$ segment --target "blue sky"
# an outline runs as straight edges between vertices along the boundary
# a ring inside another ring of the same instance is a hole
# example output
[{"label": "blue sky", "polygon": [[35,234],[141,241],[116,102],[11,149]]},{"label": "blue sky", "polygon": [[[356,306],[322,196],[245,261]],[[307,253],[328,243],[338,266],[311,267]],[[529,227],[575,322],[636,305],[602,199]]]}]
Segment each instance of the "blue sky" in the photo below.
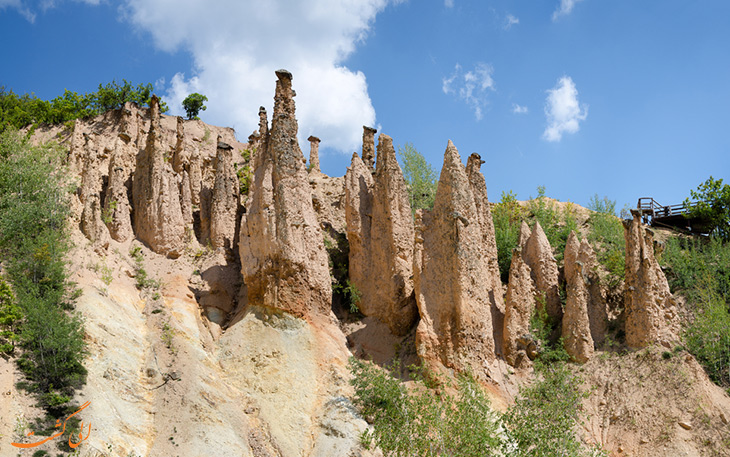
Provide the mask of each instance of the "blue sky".
[{"label": "blue sky", "polygon": [[86,93],[113,79],[153,83],[174,111],[181,114],[180,100],[193,91],[209,96],[208,109],[200,115],[206,122],[234,127],[242,141],[256,128],[258,105],[272,109],[276,68],[288,68],[294,75],[302,150],[308,152],[307,138],[311,133],[321,137],[322,169],[330,175],[343,175],[353,150],[358,150],[362,124],[374,125],[393,138],[396,145],[411,142],[438,171],[448,139],[454,141],[464,160],[472,152],[480,152],[491,201],[498,201],[502,191],[513,190],[522,200],[535,195],[537,186],[544,185],[549,196],[585,205],[594,193],[634,206],[639,196],[651,196],[665,204],[678,203],[710,175],[730,181],[730,1],[541,0],[266,0],[120,0],[0,0],[1,84],[19,93],[32,92],[43,98],[54,98],[66,89]]}]

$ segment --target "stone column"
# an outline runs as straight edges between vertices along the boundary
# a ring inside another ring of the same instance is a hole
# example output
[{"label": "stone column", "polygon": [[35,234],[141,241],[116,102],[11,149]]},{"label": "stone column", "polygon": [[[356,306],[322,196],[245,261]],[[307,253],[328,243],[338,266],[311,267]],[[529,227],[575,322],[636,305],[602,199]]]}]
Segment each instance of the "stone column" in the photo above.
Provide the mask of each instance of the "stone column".
[{"label": "stone column", "polygon": [[374,139],[377,129],[372,128],[367,126],[363,126],[363,134],[362,157],[363,162],[370,171],[374,173],[375,157],[375,150]]},{"label": "stone column", "polygon": [[321,140],[315,136],[311,136],[307,139],[310,141],[310,157],[309,161],[311,169],[315,171],[320,171],[320,163],[318,153],[319,144]]}]

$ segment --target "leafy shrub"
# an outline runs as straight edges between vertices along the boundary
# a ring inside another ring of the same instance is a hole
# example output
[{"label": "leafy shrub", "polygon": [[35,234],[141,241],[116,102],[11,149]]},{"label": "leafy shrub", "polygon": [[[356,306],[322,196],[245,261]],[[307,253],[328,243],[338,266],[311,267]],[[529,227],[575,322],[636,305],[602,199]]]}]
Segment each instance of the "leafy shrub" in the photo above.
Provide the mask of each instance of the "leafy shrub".
[{"label": "leafy shrub", "polygon": [[[404,457],[409,456],[474,456],[491,455],[505,447],[506,441],[497,416],[491,409],[488,399],[475,379],[469,373],[458,376],[457,396],[429,389],[421,376],[416,376],[415,385],[411,390],[384,370],[367,363],[352,358],[349,363],[354,376],[351,382],[355,390],[354,403],[373,428],[363,434],[361,438],[366,446],[377,445],[386,456]],[[399,371],[396,363],[392,371]]]},{"label": "leafy shrub", "polygon": [[576,437],[575,430],[580,418],[581,401],[584,395],[579,389],[580,379],[572,373],[565,363],[547,364],[536,363],[536,370],[541,378],[533,384],[521,390],[515,404],[505,414],[504,419],[510,431],[510,436],[517,442],[517,450],[510,455],[521,457],[583,456],[590,454]]},{"label": "leafy shrub", "polygon": [[684,203],[689,208],[688,217],[697,217],[708,221],[708,232],[718,237],[725,241],[730,241],[730,184],[724,184],[722,179],[715,180],[711,175],[708,180],[698,186],[697,190],[690,191],[692,198],[697,201],[696,206],[690,206],[690,200],[686,199]]},{"label": "leafy shrub", "polygon": [[587,207],[589,209],[597,213],[613,215],[615,216],[616,208],[616,200],[610,200],[606,195],[602,198],[599,197],[597,193],[591,198]]},{"label": "leafy shrub", "polygon": [[504,283],[508,282],[512,251],[517,246],[519,239],[519,231],[523,217],[523,212],[522,208],[516,199],[516,195],[511,191],[505,193],[503,190],[500,202],[494,205],[492,209],[493,222],[495,227],[495,235],[498,254],[498,260],[501,278]]},{"label": "leafy shrub", "polygon": [[[121,108],[125,102],[133,102],[141,106],[149,104],[153,89],[151,84],[140,84],[135,87],[129,82],[124,79],[122,85],[113,81],[105,85],[100,84],[96,92],[81,94],[67,90],[60,96],[48,101],[39,99],[32,94],[17,95],[11,90],[0,87],[0,133],[9,127],[19,129],[29,125],[69,123],[76,119],[86,118],[100,114],[109,110]],[[163,113],[168,111],[168,106],[160,100],[160,108]]]},{"label": "leafy shrub", "polygon": [[706,240],[691,238],[669,238],[665,250],[660,257],[660,261],[664,267],[672,291],[686,296],[693,312],[693,317],[685,329],[684,338],[686,347],[698,360],[703,366],[712,380],[725,388],[730,388],[730,320],[730,243],[725,243],[718,237],[711,237]]},{"label": "leafy shrub", "polygon": [[18,340],[18,332],[22,317],[22,312],[10,287],[4,279],[0,276],[0,353],[5,354],[12,354],[15,348],[15,345]]},{"label": "leafy shrub", "polygon": [[398,147],[398,154],[403,166],[403,174],[409,190],[409,199],[412,211],[419,209],[432,209],[434,204],[437,184],[437,175],[431,166],[425,159],[421,153],[417,151],[411,143],[407,143],[402,147]]},{"label": "leafy shrub", "polygon": [[[625,278],[625,246],[624,229],[620,220],[611,213],[604,211],[600,211],[592,214],[589,219],[590,230],[588,235],[588,239],[596,253],[598,262],[609,272],[609,285],[616,285]],[[609,208],[615,208],[615,202],[608,200]]]}]

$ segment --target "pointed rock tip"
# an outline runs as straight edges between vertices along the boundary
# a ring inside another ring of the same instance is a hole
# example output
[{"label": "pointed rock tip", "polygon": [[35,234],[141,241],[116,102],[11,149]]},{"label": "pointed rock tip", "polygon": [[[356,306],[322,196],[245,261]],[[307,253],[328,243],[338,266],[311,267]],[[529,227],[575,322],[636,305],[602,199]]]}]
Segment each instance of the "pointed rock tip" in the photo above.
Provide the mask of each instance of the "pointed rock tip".
[{"label": "pointed rock tip", "polygon": [[461,164],[461,157],[459,154],[457,149],[451,140],[448,140],[447,148],[446,149],[444,159],[444,164],[449,163],[453,163],[457,161]]}]

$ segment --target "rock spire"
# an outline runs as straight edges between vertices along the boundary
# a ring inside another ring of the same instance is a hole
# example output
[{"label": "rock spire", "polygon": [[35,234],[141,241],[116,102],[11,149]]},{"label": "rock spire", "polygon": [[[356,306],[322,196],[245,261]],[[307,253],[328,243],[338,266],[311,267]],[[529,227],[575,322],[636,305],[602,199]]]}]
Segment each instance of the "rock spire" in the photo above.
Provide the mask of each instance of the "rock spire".
[{"label": "rock spire", "polygon": [[173,257],[181,255],[184,242],[184,222],[180,202],[179,189],[171,165],[165,155],[162,145],[159,99],[153,94],[150,103],[150,112],[151,122],[146,145],[137,155],[135,175],[133,184],[134,224],[136,236],[156,252]]},{"label": "rock spire", "polygon": [[248,303],[276,308],[301,317],[330,314],[332,292],[328,264],[328,257],[323,244],[323,238],[312,203],[311,193],[303,156],[297,141],[298,124],[295,115],[294,91],[292,87],[292,74],[285,70],[278,70],[276,74],[277,78],[273,120],[270,131],[266,131],[264,110],[260,127],[261,145],[255,156],[255,174],[249,197],[249,206],[241,221],[241,231],[239,248],[244,278],[248,293]]},{"label": "rock spire", "polygon": [[307,139],[310,143],[310,161],[309,159],[310,166],[310,170],[313,171],[320,172],[320,164],[318,150],[319,152],[319,144],[321,140],[315,136],[311,136]]},{"label": "rock spire", "polygon": [[469,367],[480,369],[495,358],[495,347],[492,322],[490,296],[499,294],[502,290],[490,290],[491,280],[488,254],[473,191],[465,168],[455,146],[449,141],[444,157],[444,162],[437,189],[433,212],[416,213],[420,223],[417,230],[414,263],[414,272],[416,295],[420,317],[416,335],[417,352],[423,361],[437,370],[440,366],[462,369]]},{"label": "rock spire", "polygon": [[626,246],[626,281],[625,288],[626,342],[630,347],[638,348],[657,343],[669,348],[678,339],[680,328],[677,304],[670,291],[667,280],[654,256],[654,244],[653,233],[642,226],[640,213],[636,210],[631,210],[633,220],[624,222]]}]

